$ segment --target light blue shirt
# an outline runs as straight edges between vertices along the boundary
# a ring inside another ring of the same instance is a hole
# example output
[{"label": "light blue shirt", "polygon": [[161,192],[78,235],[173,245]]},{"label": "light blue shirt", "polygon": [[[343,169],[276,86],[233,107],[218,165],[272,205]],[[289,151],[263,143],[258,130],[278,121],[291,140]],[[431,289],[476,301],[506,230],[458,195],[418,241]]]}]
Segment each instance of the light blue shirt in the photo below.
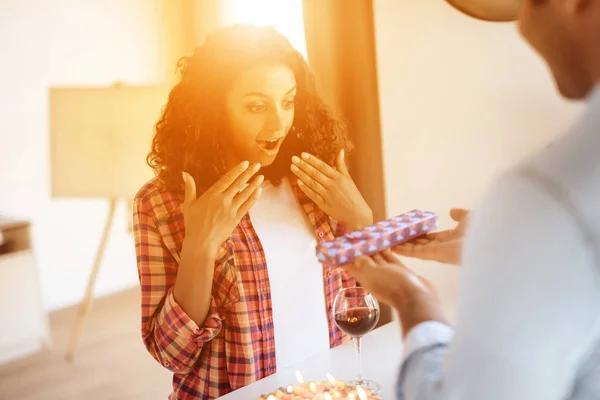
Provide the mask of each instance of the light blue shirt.
[{"label": "light blue shirt", "polygon": [[584,116],[570,132],[543,152],[515,168],[492,185],[472,216],[464,250],[459,302],[455,329],[433,321],[420,324],[410,332],[405,343],[405,358],[398,383],[398,400],[583,400],[600,399],[600,86],[590,96]]}]

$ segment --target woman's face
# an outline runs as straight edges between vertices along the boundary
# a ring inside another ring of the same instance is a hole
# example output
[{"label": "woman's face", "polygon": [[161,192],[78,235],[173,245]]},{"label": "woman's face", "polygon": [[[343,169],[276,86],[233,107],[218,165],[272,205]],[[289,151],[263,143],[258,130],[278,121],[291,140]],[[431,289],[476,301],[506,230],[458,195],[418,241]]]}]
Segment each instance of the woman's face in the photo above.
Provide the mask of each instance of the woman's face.
[{"label": "woman's face", "polygon": [[296,93],[296,81],[293,71],[285,65],[276,64],[261,66],[248,70],[239,77],[226,98],[226,112],[229,123],[228,136],[225,143],[228,160],[230,167],[245,160],[267,166],[273,163],[293,123],[295,112],[294,104]]}]

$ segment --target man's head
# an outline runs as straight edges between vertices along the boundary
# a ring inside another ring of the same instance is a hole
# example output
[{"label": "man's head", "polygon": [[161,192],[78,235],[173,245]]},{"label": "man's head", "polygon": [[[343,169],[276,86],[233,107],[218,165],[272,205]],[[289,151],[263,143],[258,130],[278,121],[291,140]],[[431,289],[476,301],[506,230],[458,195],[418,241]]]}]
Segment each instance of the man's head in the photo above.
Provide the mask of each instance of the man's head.
[{"label": "man's head", "polygon": [[600,83],[600,1],[596,0],[445,0],[459,10],[476,18],[491,21],[508,21],[517,20],[521,34],[546,61],[554,77],[557,86],[562,95],[571,99],[584,98],[596,84]]}]

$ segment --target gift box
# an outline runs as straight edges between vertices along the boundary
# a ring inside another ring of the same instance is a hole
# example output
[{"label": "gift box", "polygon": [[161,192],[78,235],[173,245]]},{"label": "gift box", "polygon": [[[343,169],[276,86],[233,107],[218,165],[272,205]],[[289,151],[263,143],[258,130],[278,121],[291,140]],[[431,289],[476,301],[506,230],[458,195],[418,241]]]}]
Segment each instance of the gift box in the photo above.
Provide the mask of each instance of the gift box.
[{"label": "gift box", "polygon": [[438,225],[437,214],[420,209],[416,209],[367,227],[361,230],[348,233],[331,241],[323,242],[317,245],[316,250],[317,258],[321,263],[331,265],[341,265],[350,263],[357,257],[361,255],[371,255],[416,238],[436,229]]}]

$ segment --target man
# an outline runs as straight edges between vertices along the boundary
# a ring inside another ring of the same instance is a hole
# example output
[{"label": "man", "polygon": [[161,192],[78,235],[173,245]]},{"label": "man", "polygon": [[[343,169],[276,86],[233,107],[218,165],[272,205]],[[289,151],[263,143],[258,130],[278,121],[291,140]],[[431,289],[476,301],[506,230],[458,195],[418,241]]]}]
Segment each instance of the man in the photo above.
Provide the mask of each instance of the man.
[{"label": "man", "polygon": [[[470,216],[462,256],[462,278],[457,320],[454,328],[450,328],[431,285],[399,262],[391,252],[361,258],[347,267],[365,287],[398,310],[405,337],[405,356],[398,384],[398,397],[407,400],[453,399],[460,400],[519,400],[600,399],[600,0],[452,0],[452,4],[465,13],[482,19],[499,20],[518,19],[520,33],[547,62],[560,92],[566,98],[587,100],[587,109],[580,121],[551,147],[511,170],[495,183]],[[461,229],[398,249],[402,254],[430,258],[436,254],[453,255],[449,249],[459,243]],[[453,243],[446,241],[453,232]]]}]

